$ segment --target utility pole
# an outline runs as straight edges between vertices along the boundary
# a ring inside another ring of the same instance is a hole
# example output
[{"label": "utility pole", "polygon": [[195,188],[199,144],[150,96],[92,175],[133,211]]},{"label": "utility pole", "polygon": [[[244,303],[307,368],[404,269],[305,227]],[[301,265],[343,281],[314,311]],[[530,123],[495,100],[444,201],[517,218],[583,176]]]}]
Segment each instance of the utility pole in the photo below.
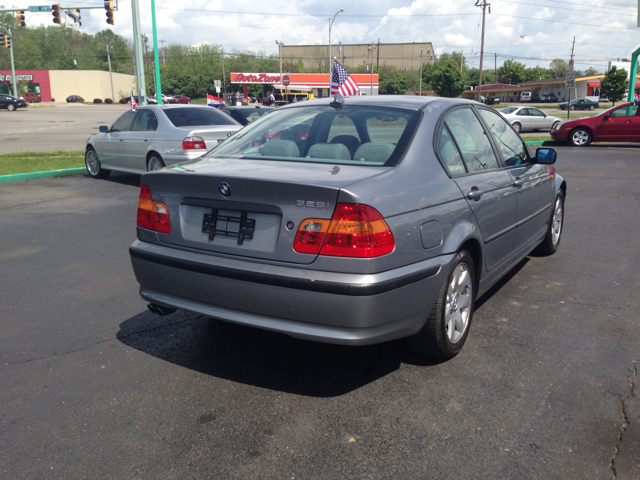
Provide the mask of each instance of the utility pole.
[{"label": "utility pole", "polygon": [[480,62],[479,71],[478,99],[478,101],[482,102],[482,78],[483,62],[484,46],[485,24],[485,17],[487,6],[490,14],[490,4],[487,3],[487,0],[476,0],[475,6],[482,8],[482,23],[481,46]]},{"label": "utility pole", "polygon": [[112,47],[111,43],[106,45],[108,59],[108,63],[110,78],[111,89],[112,95],[112,100],[115,101],[115,97],[114,92],[112,74],[112,70],[110,58],[110,50]]},{"label": "utility pole", "polygon": [[464,52],[465,51],[461,50],[461,56],[460,69],[461,75],[463,72],[463,68],[464,56]]},{"label": "utility pole", "polygon": [[420,68],[419,93],[421,97],[422,95],[422,74],[423,64],[422,59],[423,49],[421,46],[420,53]]},{"label": "utility pole", "polygon": [[226,93],[226,82],[225,77],[224,58],[224,52],[223,50],[221,54],[222,64],[223,82],[223,93]]},{"label": "utility pole", "polygon": [[497,72],[497,53],[494,53],[494,82],[497,83],[498,83]]},{"label": "utility pole", "polygon": [[373,95],[373,80],[374,76],[373,72],[374,72],[373,66],[374,60],[374,51],[376,47],[373,41],[370,47],[369,47],[371,51],[371,95]]},{"label": "utility pole", "polygon": [[140,20],[139,7],[138,0],[131,0],[132,12],[133,35],[134,43],[134,60],[136,75],[137,90],[139,103],[141,105],[147,105],[146,94],[146,87],[145,72],[143,62],[142,39]]},{"label": "utility pole", "polygon": [[163,65],[166,65],[165,60],[164,43],[166,42],[163,40],[159,40],[162,45],[162,53]]},{"label": "utility pole", "polygon": [[[575,40],[575,36],[574,36],[572,44],[571,57],[569,65],[569,71],[573,72],[573,62],[574,52]],[[569,96],[569,99],[567,105],[567,119],[571,118],[570,117],[571,101],[571,88],[567,88]],[[575,85],[575,80],[573,81],[574,85]]]}]

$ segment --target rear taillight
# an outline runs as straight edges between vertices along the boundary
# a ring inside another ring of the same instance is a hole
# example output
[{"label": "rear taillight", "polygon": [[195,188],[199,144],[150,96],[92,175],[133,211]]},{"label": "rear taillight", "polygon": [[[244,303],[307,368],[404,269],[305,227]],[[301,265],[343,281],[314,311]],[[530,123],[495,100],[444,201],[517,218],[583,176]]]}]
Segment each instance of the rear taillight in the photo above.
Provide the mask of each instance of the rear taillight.
[{"label": "rear taillight", "polygon": [[395,247],[395,242],[391,231],[379,212],[370,206],[358,204],[344,204],[338,203],[330,222],[322,219],[307,219],[302,222],[299,228],[294,241],[294,248],[295,252],[335,256],[369,258],[385,255],[392,252]]},{"label": "rear taillight", "polygon": [[182,145],[183,150],[206,149],[206,145],[204,139],[196,136],[187,137],[183,140]]},{"label": "rear taillight", "polygon": [[152,200],[151,191],[148,185],[141,185],[137,214],[137,226],[162,233],[171,233],[171,227],[169,213],[168,209],[165,203],[154,201]]}]

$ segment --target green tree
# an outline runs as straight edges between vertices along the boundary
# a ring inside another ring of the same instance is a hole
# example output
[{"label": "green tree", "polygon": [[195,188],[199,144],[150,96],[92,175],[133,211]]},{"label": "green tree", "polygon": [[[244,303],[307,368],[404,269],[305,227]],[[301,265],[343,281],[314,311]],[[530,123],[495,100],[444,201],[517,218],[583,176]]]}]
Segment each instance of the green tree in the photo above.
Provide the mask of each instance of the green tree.
[{"label": "green tree", "polygon": [[454,59],[449,59],[445,64],[440,66],[433,76],[431,83],[431,86],[437,95],[444,97],[458,97],[464,89],[464,85],[462,76],[459,65]]},{"label": "green tree", "polygon": [[584,71],[583,74],[585,76],[593,76],[598,75],[601,73],[592,67],[590,67]]},{"label": "green tree", "polygon": [[524,81],[534,81],[553,78],[553,76],[550,71],[551,70],[538,66],[534,67],[528,68],[525,71]]},{"label": "green tree", "polygon": [[383,93],[394,95],[404,95],[408,87],[408,83],[405,75],[399,71],[395,71],[392,75],[388,82],[386,83],[386,87]]},{"label": "green tree", "polygon": [[626,92],[628,87],[627,74],[626,69],[618,69],[614,65],[605,75],[601,82],[600,93],[610,99],[613,103],[613,106],[618,101],[624,98]]},{"label": "green tree", "polygon": [[561,59],[557,58],[553,60],[549,64],[551,72],[555,78],[560,78],[565,77],[568,70],[568,63]]},{"label": "green tree", "polygon": [[504,61],[503,65],[498,68],[498,81],[502,83],[510,83],[515,84],[520,83],[524,81],[526,77],[526,66],[521,63],[511,59],[509,59]]}]

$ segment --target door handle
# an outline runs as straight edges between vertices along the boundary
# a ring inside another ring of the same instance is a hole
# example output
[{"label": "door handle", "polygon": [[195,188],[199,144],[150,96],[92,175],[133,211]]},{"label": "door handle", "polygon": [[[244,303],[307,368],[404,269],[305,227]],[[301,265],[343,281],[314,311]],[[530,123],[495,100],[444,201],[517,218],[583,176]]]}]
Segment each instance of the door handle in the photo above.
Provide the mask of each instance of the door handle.
[{"label": "door handle", "polygon": [[479,200],[483,194],[483,192],[476,187],[472,187],[471,191],[467,194],[467,198],[471,200]]},{"label": "door handle", "polygon": [[521,188],[523,185],[523,181],[518,177],[514,180],[513,186],[517,188]]}]

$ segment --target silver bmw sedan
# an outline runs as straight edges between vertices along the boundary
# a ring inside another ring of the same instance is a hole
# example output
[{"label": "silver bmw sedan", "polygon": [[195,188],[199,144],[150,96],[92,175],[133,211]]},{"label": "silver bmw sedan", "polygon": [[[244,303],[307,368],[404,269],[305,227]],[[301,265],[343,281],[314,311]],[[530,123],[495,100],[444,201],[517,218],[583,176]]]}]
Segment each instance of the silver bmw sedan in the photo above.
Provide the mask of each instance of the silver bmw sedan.
[{"label": "silver bmw sedan", "polygon": [[261,117],[200,159],[142,175],[137,217],[137,239],[129,250],[140,293],[151,311],[162,316],[180,309],[219,319],[322,342],[353,345],[373,344],[404,337],[417,353],[446,359],[457,355],[469,334],[475,301],[533,250],[552,255],[560,246],[567,184],[554,168],[556,150],[539,147],[534,156],[504,117],[488,107],[469,100],[429,97],[375,96],[336,98],[309,101],[280,108]]},{"label": "silver bmw sedan", "polygon": [[101,125],[99,133],[91,136],[87,141],[85,152],[85,162],[88,173],[95,178],[104,178],[114,171],[141,173],[158,169],[168,165],[179,164],[201,156],[225,140],[243,126],[229,116],[212,107],[192,105],[150,105],[127,111],[109,127]]}]

